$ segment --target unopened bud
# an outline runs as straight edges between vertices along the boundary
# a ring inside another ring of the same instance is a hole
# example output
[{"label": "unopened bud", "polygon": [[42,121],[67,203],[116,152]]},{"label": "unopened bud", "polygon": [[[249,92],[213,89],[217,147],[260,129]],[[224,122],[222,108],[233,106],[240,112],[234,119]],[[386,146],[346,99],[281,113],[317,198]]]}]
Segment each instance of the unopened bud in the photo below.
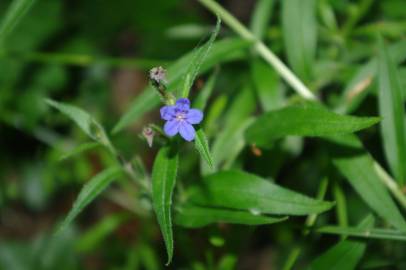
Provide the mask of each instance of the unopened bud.
[{"label": "unopened bud", "polygon": [[142,132],[143,137],[145,138],[147,142],[149,147],[152,147],[153,143],[153,140],[155,135],[155,131],[150,127],[144,127],[144,128]]},{"label": "unopened bud", "polygon": [[159,86],[164,85],[167,83],[166,78],[166,71],[163,67],[159,66],[160,67],[155,67],[151,69],[149,73],[149,77],[153,84],[158,87]]}]

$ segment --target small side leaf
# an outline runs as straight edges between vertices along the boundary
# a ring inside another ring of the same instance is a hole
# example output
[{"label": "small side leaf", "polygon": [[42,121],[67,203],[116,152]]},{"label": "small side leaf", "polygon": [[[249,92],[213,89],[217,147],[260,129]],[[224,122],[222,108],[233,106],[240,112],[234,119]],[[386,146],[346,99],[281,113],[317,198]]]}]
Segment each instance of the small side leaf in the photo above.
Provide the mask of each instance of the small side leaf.
[{"label": "small side leaf", "polygon": [[46,103],[51,106],[58,110],[67,116],[73,121],[91,138],[98,141],[105,137],[105,133],[102,127],[90,114],[78,107],[71,105],[55,101],[50,99],[46,99]]},{"label": "small side leaf", "polygon": [[68,152],[63,154],[59,159],[59,161],[65,160],[82,153],[95,148],[98,146],[100,146],[100,143],[96,142],[86,142],[88,143],[84,143],[77,146],[75,148]]},{"label": "small side leaf", "polygon": [[186,205],[180,207],[176,209],[177,213],[175,217],[175,223],[184,227],[191,228],[197,228],[206,226],[213,223],[229,223],[233,224],[254,225],[270,224],[284,221],[288,217],[272,217],[261,215],[256,215],[248,211],[242,211],[226,209],[215,208],[195,206],[191,205]]},{"label": "small side leaf", "polygon": [[77,216],[84,208],[88,205],[100,194],[110,185],[112,181],[116,179],[122,172],[121,167],[112,167],[103,171],[95,176],[86,184],[83,187],[74,203],[72,208],[65,219],[60,226],[57,232],[58,233],[64,230]]},{"label": "small side leaf", "polygon": [[208,141],[204,132],[202,128],[198,128],[196,132],[195,142],[195,146],[200,155],[205,161],[211,170],[215,169],[214,168],[214,164],[212,156],[210,152]]},{"label": "small side leaf", "polygon": [[154,208],[162,234],[164,239],[168,257],[167,265],[171,262],[173,255],[173,243],[172,220],[171,208],[172,204],[172,196],[176,181],[178,165],[178,153],[177,147],[174,143],[173,145],[162,147],[158,153],[153,166],[152,175],[152,196]]},{"label": "small side leaf", "polygon": [[272,145],[275,139],[291,135],[317,137],[339,134],[343,134],[355,132],[375,124],[380,121],[378,117],[359,117],[336,114],[328,110],[319,104],[308,102],[303,104],[290,106],[277,110],[271,111],[259,117],[247,130],[245,134],[248,141],[257,145],[265,147]]}]

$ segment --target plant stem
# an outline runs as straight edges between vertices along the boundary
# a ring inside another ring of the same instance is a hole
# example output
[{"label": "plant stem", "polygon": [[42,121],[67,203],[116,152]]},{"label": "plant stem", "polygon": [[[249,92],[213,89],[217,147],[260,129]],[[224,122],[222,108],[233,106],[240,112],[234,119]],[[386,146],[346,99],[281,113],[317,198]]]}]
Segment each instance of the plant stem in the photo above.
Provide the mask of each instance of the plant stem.
[{"label": "plant stem", "polygon": [[220,5],[216,2],[212,0],[198,0],[199,2],[222,19],[225,23],[239,35],[244,39],[254,42],[254,50],[277,71],[284,80],[301,96],[306,99],[316,100],[317,98],[291,70],[268,48],[264,43],[259,40],[243,25],[239,21]]},{"label": "plant stem", "polygon": [[396,181],[392,179],[382,167],[376,162],[374,162],[374,167],[376,171],[379,176],[379,178],[387,187],[402,206],[405,210],[406,208],[406,196],[402,192]]}]

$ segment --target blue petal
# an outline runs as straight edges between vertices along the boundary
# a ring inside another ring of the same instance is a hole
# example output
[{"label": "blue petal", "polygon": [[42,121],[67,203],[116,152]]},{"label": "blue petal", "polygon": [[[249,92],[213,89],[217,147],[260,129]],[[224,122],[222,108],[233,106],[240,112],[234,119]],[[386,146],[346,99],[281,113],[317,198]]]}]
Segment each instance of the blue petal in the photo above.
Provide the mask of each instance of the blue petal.
[{"label": "blue petal", "polygon": [[187,141],[192,141],[195,137],[195,131],[192,125],[191,125],[186,122],[182,122],[179,126],[179,132],[182,137]]},{"label": "blue petal", "polygon": [[193,124],[197,124],[201,122],[203,118],[203,112],[197,109],[190,109],[186,115],[186,119],[188,123]]},{"label": "blue petal", "polygon": [[175,116],[175,106],[165,106],[160,109],[161,118],[164,120],[172,120]]},{"label": "blue petal", "polygon": [[169,120],[171,121],[167,121],[164,126],[164,130],[165,134],[171,137],[176,135],[179,131],[180,122],[176,120]]},{"label": "blue petal", "polygon": [[189,110],[190,106],[190,102],[189,99],[185,98],[181,98],[176,101],[176,105],[175,105],[178,109],[185,110]]}]

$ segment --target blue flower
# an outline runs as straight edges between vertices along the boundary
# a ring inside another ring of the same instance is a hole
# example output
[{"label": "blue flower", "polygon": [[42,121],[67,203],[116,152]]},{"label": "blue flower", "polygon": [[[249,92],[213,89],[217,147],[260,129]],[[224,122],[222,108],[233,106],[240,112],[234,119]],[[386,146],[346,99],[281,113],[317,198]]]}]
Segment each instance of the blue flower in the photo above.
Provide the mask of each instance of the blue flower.
[{"label": "blue flower", "polygon": [[192,141],[195,137],[195,130],[192,125],[194,124],[198,124],[202,121],[203,117],[203,113],[199,110],[190,108],[190,103],[189,99],[185,98],[181,98],[176,101],[176,104],[172,106],[165,106],[160,109],[161,118],[167,121],[164,126],[164,130],[165,134],[171,137],[176,135],[178,133],[187,141]]}]

